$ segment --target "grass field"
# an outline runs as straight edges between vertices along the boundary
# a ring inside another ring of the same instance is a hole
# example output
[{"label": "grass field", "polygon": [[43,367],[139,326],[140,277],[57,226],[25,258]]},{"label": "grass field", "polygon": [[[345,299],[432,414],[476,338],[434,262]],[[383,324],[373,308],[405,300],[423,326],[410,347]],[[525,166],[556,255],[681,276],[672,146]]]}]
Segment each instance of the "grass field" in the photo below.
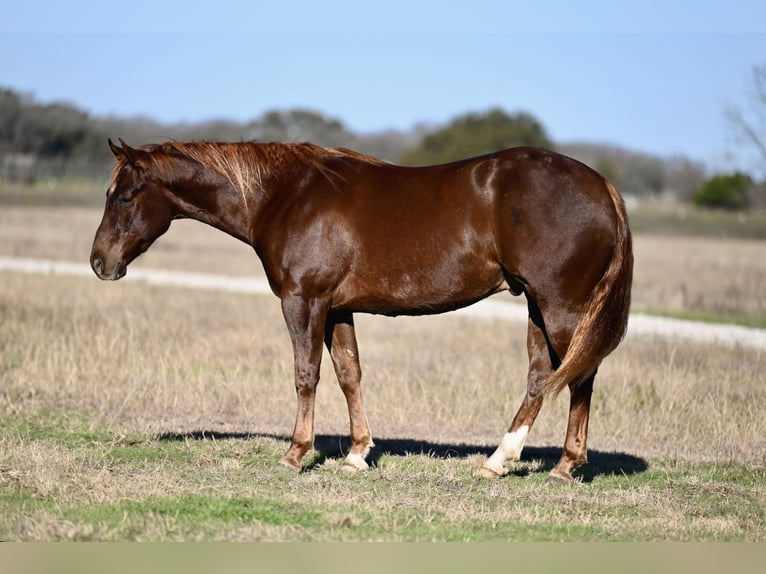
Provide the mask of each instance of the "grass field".
[{"label": "grass field", "polygon": [[[0,275],[0,540],[721,540],[766,541],[766,399],[762,351],[691,345],[663,339],[629,339],[604,363],[596,383],[590,431],[590,462],[578,472],[579,483],[565,489],[547,486],[544,479],[559,455],[565,427],[566,399],[547,404],[531,432],[527,450],[509,477],[491,482],[476,476],[482,460],[496,445],[523,395],[526,364],[523,326],[450,316],[393,319],[359,316],[357,323],[368,413],[377,445],[371,471],[351,476],[339,470],[339,458],[348,446],[345,405],[325,359],[317,404],[317,450],[304,474],[284,476],[271,469],[286,448],[295,410],[290,346],[276,299],[123,283],[105,284],[93,278],[58,278],[4,273]],[[643,309],[763,318],[764,246],[756,241],[637,236],[635,304]],[[34,208],[0,207],[0,254],[85,261],[100,214],[91,208]],[[250,249],[197,224],[179,222],[137,265],[240,274],[261,272]]]}]

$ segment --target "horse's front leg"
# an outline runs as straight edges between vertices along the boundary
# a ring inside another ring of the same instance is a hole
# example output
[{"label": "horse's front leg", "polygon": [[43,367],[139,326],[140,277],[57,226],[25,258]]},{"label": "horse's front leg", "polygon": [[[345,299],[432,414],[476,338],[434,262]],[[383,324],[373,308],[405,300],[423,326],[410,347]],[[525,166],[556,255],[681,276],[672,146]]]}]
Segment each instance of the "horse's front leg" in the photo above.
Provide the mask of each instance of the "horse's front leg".
[{"label": "horse's front leg", "polygon": [[343,312],[330,312],[327,321],[325,332],[325,342],[331,356],[338,381],[347,402],[350,424],[351,447],[342,468],[349,471],[364,470],[368,468],[366,458],[373,443],[369,426],[364,409],[361,390],[361,371],[352,313]]},{"label": "horse's front leg", "polygon": [[293,345],[295,372],[295,384],[297,396],[297,413],[290,447],[279,462],[278,467],[294,471],[300,471],[302,467],[302,458],[314,447],[314,410],[316,389],[319,379],[323,334],[329,305],[326,299],[315,297],[306,297],[296,292],[282,297],[282,310]]}]

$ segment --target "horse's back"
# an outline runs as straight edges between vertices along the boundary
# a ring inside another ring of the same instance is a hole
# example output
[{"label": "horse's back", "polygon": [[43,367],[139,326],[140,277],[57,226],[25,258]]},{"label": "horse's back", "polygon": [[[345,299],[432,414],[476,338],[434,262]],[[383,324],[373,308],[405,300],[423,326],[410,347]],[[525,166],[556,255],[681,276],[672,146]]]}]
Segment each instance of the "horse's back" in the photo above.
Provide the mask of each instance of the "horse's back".
[{"label": "horse's back", "polygon": [[[389,167],[396,175],[392,180],[404,182],[393,194],[396,208],[397,235],[410,245],[424,239],[438,245],[442,241],[462,247],[471,254],[460,255],[467,261],[473,257],[485,265],[498,264],[507,277],[525,282],[548,282],[556,277],[575,276],[584,296],[600,278],[612,255],[616,240],[617,214],[605,180],[601,175],[581,162],[549,150],[539,148],[519,147],[447,164],[413,169]],[[444,249],[441,257],[456,253],[453,249]]]}]

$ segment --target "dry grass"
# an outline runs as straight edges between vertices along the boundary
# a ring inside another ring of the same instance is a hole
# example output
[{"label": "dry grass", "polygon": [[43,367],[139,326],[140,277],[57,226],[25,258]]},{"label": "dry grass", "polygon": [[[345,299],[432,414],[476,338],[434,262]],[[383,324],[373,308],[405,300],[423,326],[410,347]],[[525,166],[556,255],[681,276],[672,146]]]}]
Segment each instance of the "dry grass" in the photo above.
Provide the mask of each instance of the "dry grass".
[{"label": "dry grass", "polygon": [[[102,214],[101,209],[80,207],[15,207],[1,206],[0,211],[0,254],[24,257],[36,257],[87,263],[93,239]],[[174,221],[169,232],[133,265],[147,267],[201,271],[239,275],[262,275],[262,268],[251,248],[212,228],[190,221]]]},{"label": "dry grass", "polygon": [[22,540],[594,540],[764,540],[766,395],[760,374],[762,355],[748,350],[722,350],[641,339],[629,339],[603,366],[594,399],[590,437],[591,461],[579,475],[587,484],[564,490],[547,488],[541,481],[559,454],[565,423],[565,400],[547,405],[532,432],[524,460],[509,479],[494,482],[476,479],[477,468],[501,435],[522,396],[526,363],[522,327],[450,317],[388,319],[362,316],[358,322],[368,410],[377,441],[374,470],[350,477],[339,471],[338,455],[348,443],[345,405],[325,361],[317,408],[318,453],[311,471],[299,476],[276,476],[270,469],[287,445],[294,409],[290,349],[275,299],[126,284],[105,285],[97,281],[3,274],[0,302],[0,508],[0,537]]},{"label": "dry grass", "polygon": [[[144,433],[203,431],[290,434],[294,408],[291,349],[275,299],[92,281],[4,274],[0,314],[3,323],[0,412],[24,416],[48,411],[81,413],[95,422]],[[357,319],[368,409],[376,436],[415,439],[440,443],[490,445],[499,438],[522,397],[525,387],[526,357],[523,326],[489,323],[451,316],[391,319],[365,316]],[[594,397],[591,448],[606,451],[621,450],[641,455],[660,455],[693,461],[763,461],[766,450],[766,391],[762,383],[763,356],[757,351],[720,349],[656,340],[634,339],[625,342],[602,367]],[[325,359],[317,406],[317,433],[329,435],[347,435],[346,409],[329,364]],[[566,400],[547,405],[530,438],[530,445],[559,445],[563,437]]]},{"label": "dry grass", "polygon": [[[177,291],[126,284],[109,285],[93,280],[57,279],[53,285],[47,279],[9,275],[2,280],[4,363],[31,365],[30,381],[56,381],[56,402],[66,401],[101,419],[143,417],[156,423],[158,412],[195,424],[250,425],[267,417],[257,429],[288,433],[293,406],[289,345],[276,299]],[[383,319],[361,316],[357,320],[370,412],[386,412],[373,420],[374,430],[397,436],[427,426],[417,435],[494,441],[523,394],[526,361],[522,326],[498,326],[449,317]],[[672,342],[639,340],[625,343],[605,365],[597,387],[596,406],[624,413],[630,403],[655,403],[668,412],[667,420],[658,422],[656,412],[646,419],[646,432],[595,417],[617,446],[631,439],[637,445],[649,444],[665,436],[717,436],[725,440],[759,430],[745,423],[726,430],[723,420],[745,421],[762,402],[748,400],[758,387],[761,358],[757,353],[676,345]],[[646,309],[695,310],[762,316],[766,267],[766,243],[673,238],[636,237],[635,306]],[[85,261],[101,212],[86,208],[11,208],[0,210],[0,251],[5,254]],[[221,233],[194,222],[177,222],[136,265],[239,274],[262,272],[250,248]],[[333,383],[320,385],[319,425],[322,432],[345,434],[343,417],[324,418],[327,412],[343,413],[342,401]],[[704,406],[703,427],[676,428],[673,411],[692,403]],[[559,444],[564,404],[557,406],[555,429],[548,433],[540,423],[534,432],[548,443]],[[31,394],[22,404],[29,405],[51,393],[50,389],[35,391],[15,380],[16,392]],[[423,411],[445,424],[429,425]],[[265,396],[277,403],[260,411]],[[628,396],[614,396],[615,384]],[[333,379],[326,364],[323,379]],[[13,368],[16,378],[24,371]],[[743,446],[740,453],[754,452]]]},{"label": "dry grass", "polygon": [[633,308],[643,310],[739,319],[760,326],[766,325],[766,242],[753,240],[647,236],[637,236],[635,243],[635,256],[636,260]]},{"label": "dry grass", "polygon": [[[662,339],[629,339],[604,363],[595,387],[590,434],[591,462],[580,474],[588,486],[562,491],[543,487],[545,472],[556,459],[565,430],[566,400],[546,405],[532,432],[525,460],[516,471],[521,478],[488,483],[473,476],[482,458],[501,436],[523,396],[526,365],[524,326],[477,321],[455,316],[393,319],[359,316],[357,322],[368,414],[378,445],[375,470],[351,478],[337,472],[335,456],[347,443],[348,424],[344,402],[325,358],[317,405],[318,454],[311,472],[295,477],[275,477],[269,469],[286,447],[294,416],[291,349],[276,299],[122,283],[106,284],[94,279],[0,274],[0,437],[0,537],[28,540],[131,539],[319,540],[400,539],[719,539],[764,540],[763,462],[766,458],[766,392],[761,351],[682,344]],[[714,267],[743,277],[741,309],[757,300],[764,270],[760,243],[687,243],[666,249],[654,238],[637,238],[636,301],[663,302],[675,282],[704,293],[718,289],[705,278],[690,281],[685,274]],[[1,253],[85,260],[100,214],[87,208],[58,210],[11,208],[0,211]],[[190,223],[177,225],[138,265],[245,274],[259,265],[249,250],[222,234]],[[667,259],[705,256],[710,262],[684,267]],[[203,430],[215,440],[195,440]],[[653,282],[648,272],[662,268]],[[732,265],[725,254],[741,257]]]}]

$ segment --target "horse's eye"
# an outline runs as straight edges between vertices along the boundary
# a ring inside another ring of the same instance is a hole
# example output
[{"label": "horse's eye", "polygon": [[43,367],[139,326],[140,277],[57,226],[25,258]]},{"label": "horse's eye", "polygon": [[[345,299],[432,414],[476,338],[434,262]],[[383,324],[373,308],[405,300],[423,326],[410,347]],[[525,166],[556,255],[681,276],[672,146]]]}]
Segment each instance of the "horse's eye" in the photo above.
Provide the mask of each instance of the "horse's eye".
[{"label": "horse's eye", "polygon": [[128,206],[132,204],[133,202],[133,197],[129,196],[119,196],[117,199],[118,204],[121,206]]}]

